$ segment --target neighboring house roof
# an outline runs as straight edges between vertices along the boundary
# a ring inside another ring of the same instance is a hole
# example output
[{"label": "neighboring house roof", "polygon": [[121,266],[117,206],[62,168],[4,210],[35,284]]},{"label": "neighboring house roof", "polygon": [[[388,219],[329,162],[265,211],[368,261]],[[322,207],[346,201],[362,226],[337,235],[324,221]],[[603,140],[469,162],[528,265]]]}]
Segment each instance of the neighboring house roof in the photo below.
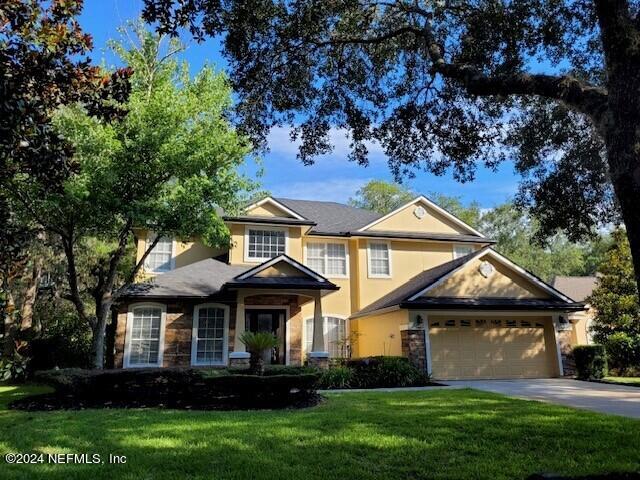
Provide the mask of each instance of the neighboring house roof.
[{"label": "neighboring house roof", "polygon": [[[254,267],[242,266],[232,266],[214,259],[206,259],[171,271],[157,276],[146,282],[136,283],[125,290],[121,296],[125,298],[130,297],[151,298],[162,297],[205,298],[219,293],[225,289],[234,288],[270,288],[277,289],[288,288],[322,290],[336,290],[340,288],[314,271],[285,255],[281,255]],[[256,275],[279,262],[285,262],[299,271],[300,275],[292,275],[272,277],[260,277]]]},{"label": "neighboring house roof", "polygon": [[276,201],[284,205],[291,210],[316,223],[311,232],[329,234],[345,234],[360,228],[383,216],[379,213],[342,204],[335,202],[301,200],[282,198],[275,198]]},{"label": "neighboring house roof", "polygon": [[[488,247],[482,249],[420,273],[407,282],[353,315],[357,317],[368,315],[378,311],[396,307],[403,308],[435,308],[440,307],[444,309],[471,306],[483,309],[507,309],[511,310],[526,309],[543,309],[584,310],[584,304],[573,301],[561,292],[544,282],[534,275],[512,263],[505,257]],[[422,296],[429,290],[440,284],[471,261],[487,254],[513,269],[547,291],[554,299],[491,298],[432,297]]]},{"label": "neighboring house roof", "polygon": [[579,301],[585,301],[590,296],[597,285],[597,276],[555,276],[552,283],[555,288],[574,300]]}]

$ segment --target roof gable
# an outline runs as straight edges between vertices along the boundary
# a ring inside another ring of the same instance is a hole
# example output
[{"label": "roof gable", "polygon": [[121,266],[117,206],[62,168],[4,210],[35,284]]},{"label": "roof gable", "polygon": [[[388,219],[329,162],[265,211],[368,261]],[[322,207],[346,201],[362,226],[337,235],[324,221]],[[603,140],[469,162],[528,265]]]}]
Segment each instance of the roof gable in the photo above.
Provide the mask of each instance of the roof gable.
[{"label": "roof gable", "polygon": [[248,280],[254,278],[305,278],[320,282],[329,282],[326,278],[297,261],[286,255],[279,255],[235,277],[235,280]]},{"label": "roof gable", "polygon": [[358,230],[362,232],[367,231],[423,232],[448,234],[471,235],[484,238],[482,234],[464,222],[423,196],[419,196],[406,204],[366,225]]},{"label": "roof gable", "polygon": [[264,218],[288,218],[300,220],[307,220],[306,218],[278,201],[271,197],[266,197],[261,200],[247,206],[245,210],[246,216],[252,216]]},{"label": "roof gable", "polygon": [[553,299],[565,302],[574,302],[570,298],[529,272],[525,270],[494,250],[488,247],[465,257],[468,261],[408,299],[413,300],[422,297],[495,298],[520,298]]}]

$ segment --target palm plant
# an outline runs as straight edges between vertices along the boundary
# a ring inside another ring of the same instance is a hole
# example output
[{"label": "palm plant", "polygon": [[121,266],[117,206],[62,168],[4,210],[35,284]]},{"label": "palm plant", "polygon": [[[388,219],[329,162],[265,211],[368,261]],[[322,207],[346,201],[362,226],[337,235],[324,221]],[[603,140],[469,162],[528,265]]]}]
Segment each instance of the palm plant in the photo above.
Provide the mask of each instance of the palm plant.
[{"label": "palm plant", "polygon": [[273,348],[278,345],[278,339],[272,334],[268,332],[254,332],[246,331],[241,335],[240,339],[250,354],[250,370],[257,375],[264,375],[264,359],[263,355],[265,351]]}]

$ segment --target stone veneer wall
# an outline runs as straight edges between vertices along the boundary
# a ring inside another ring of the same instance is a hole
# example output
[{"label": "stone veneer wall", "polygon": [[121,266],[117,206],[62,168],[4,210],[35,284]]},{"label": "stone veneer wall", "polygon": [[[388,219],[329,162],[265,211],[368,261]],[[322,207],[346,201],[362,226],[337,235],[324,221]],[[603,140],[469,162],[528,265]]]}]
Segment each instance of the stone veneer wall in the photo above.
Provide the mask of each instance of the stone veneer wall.
[{"label": "stone veneer wall", "polygon": [[562,330],[556,332],[557,340],[560,347],[563,369],[562,375],[567,376],[572,376],[576,374],[575,363],[572,352],[572,330]]},{"label": "stone veneer wall", "polygon": [[[191,363],[191,344],[194,306],[198,303],[188,302],[172,302],[166,304],[167,312],[166,316],[163,367],[188,367]],[[290,345],[290,355],[289,364],[294,365],[302,365],[302,321],[300,304],[297,296],[267,295],[257,295],[245,298],[245,305],[277,305],[288,306],[290,315],[288,324]],[[127,317],[129,304],[122,304],[117,308],[114,345],[114,368],[123,368]],[[230,308],[228,347],[228,353],[233,352],[235,338],[236,304],[229,304]]]},{"label": "stone veneer wall", "polygon": [[[191,365],[191,344],[193,320],[193,311],[196,304],[189,302],[173,302],[166,304],[166,317],[163,362],[163,367],[187,367]],[[115,328],[114,357],[114,368],[123,368],[127,317],[129,304],[124,304],[118,307],[117,316],[117,324]],[[236,305],[230,305],[228,352],[232,353],[234,344],[235,332]]]},{"label": "stone veneer wall", "polygon": [[401,340],[402,354],[409,359],[410,363],[421,371],[425,372],[427,368],[426,362],[425,339],[425,330],[401,330]]}]

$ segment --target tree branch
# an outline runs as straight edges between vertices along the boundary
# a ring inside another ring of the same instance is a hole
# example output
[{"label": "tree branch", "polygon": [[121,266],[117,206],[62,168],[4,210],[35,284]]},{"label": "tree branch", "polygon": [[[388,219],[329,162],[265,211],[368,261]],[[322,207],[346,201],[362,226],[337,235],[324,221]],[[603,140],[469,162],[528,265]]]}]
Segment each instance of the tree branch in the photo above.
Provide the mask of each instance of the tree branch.
[{"label": "tree branch", "polygon": [[147,248],[140,259],[137,263],[127,279],[123,287],[127,286],[134,282],[135,278],[142,267],[146,259],[150,253],[155,247],[159,241],[161,237],[159,234],[156,234],[155,238]]},{"label": "tree branch", "polygon": [[73,245],[73,231],[71,228],[69,232],[69,237],[62,235],[61,238],[64,252],[67,259],[67,276],[70,293],[64,297],[72,302],[81,320],[86,321],[92,328],[95,328],[95,319],[91,318],[87,315],[83,301],[80,292],[78,284],[78,277],[75,259],[75,253]]}]

